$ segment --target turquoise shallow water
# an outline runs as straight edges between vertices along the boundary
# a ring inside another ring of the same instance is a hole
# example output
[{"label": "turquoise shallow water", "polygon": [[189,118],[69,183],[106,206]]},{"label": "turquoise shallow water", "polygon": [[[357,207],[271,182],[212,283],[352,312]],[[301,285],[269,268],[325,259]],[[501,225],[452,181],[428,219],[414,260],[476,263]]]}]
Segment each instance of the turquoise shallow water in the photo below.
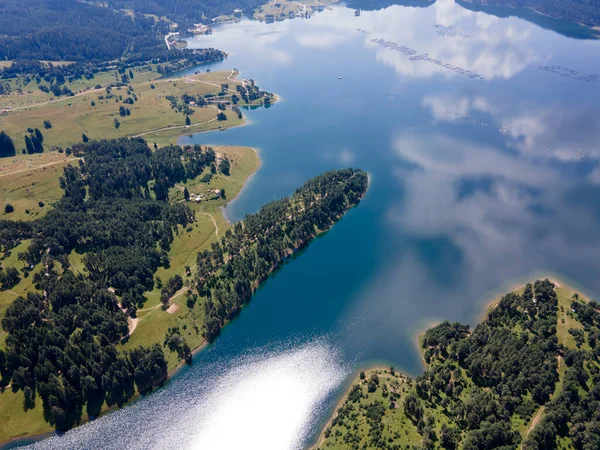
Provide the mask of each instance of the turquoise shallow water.
[{"label": "turquoise shallow water", "polygon": [[228,60],[211,66],[211,70],[236,68],[283,99],[273,107],[246,112],[249,126],[180,138],[180,143],[231,144],[257,147],[263,166],[225,212],[232,221],[268,202],[290,193],[305,180],[328,169],[352,166],[368,170],[372,183],[364,201],[269,280],[214,345],[194,357],[194,365],[182,371],[164,389],[122,410],[61,436],[37,443],[38,448],[165,448],[298,449],[313,440],[355,368],[375,362],[389,363],[414,375],[421,370],[412,335],[429,321],[442,318],[476,323],[485,302],[502,289],[536,274],[556,274],[593,294],[600,293],[600,151],[598,147],[600,127],[600,42],[586,38],[583,28],[555,21],[534,23],[518,18],[467,10],[449,0],[414,2],[410,5],[335,5],[305,21],[300,19],[270,24],[248,21],[216,27],[213,35],[189,41],[192,47],[214,46],[230,53]]}]

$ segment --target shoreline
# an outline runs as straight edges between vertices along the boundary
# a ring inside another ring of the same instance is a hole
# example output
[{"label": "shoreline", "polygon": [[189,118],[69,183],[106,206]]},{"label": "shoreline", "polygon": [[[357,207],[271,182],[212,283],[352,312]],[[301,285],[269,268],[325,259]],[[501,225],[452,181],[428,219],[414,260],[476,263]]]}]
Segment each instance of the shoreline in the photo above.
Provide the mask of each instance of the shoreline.
[{"label": "shoreline", "polygon": [[[251,147],[240,145],[220,145],[213,148],[246,148],[251,150],[256,157],[257,163],[256,169],[246,177],[237,193],[232,198],[227,199],[226,203],[217,209],[224,221],[231,226],[231,221],[227,217],[224,211],[227,205],[233,201],[239,196],[243,189],[247,187],[248,183],[258,171],[262,165],[262,161],[258,149]],[[51,437],[57,434],[56,429],[38,434],[20,436],[4,441],[0,441],[0,450],[14,446],[28,445]],[[113,412],[126,407],[142,399],[141,393],[137,392],[120,408],[116,405],[101,411],[100,415],[91,420],[89,417],[83,418],[80,423],[71,429],[77,428]],[[161,389],[169,383],[173,377],[182,371],[187,364],[185,361],[180,361],[175,368],[168,372],[167,377],[162,385],[156,390]],[[193,348],[191,352],[192,358],[211,344],[204,338],[199,345]],[[225,127],[220,130],[240,127],[252,124],[252,120],[246,119],[245,114],[240,124]],[[171,139],[172,145],[179,145],[180,138],[188,134],[184,132]],[[153,130],[147,134],[152,134],[162,131],[173,131],[179,127],[169,127],[159,130]],[[192,134],[198,134],[210,131],[217,131],[220,129],[210,129],[208,130],[200,130]],[[276,94],[272,94],[274,98],[272,105],[280,101],[280,97]],[[65,159],[60,158],[56,163],[62,163],[70,158],[65,155]],[[239,72],[230,80],[239,83],[241,82],[237,79]],[[188,127],[182,128],[182,130],[188,130],[195,125],[197,126],[203,124],[195,124]],[[26,157],[20,159],[25,160],[33,155],[23,155]],[[41,154],[51,155],[53,152],[48,151]],[[27,171],[37,169],[33,167],[27,169]],[[201,144],[207,146],[212,146],[209,144]],[[148,140],[147,142],[149,147],[151,146]],[[145,140],[145,136],[140,136]],[[259,105],[261,108],[265,105]],[[156,391],[152,391],[149,395]]]},{"label": "shoreline", "polygon": [[[17,437],[4,441],[0,441],[0,450],[14,446],[29,445],[57,435],[56,430],[25,436]],[[244,181],[240,189],[234,197],[229,200],[222,206],[218,210],[221,214],[223,218],[229,225],[231,224],[223,213],[224,206],[228,204],[236,198],[246,186],[251,177],[255,175],[260,168],[262,164],[258,150],[255,148],[236,145],[221,145],[217,147],[242,148],[247,148],[253,151],[257,159],[258,164],[256,170],[251,173]],[[86,424],[94,421],[111,413],[127,407],[140,400],[142,396],[138,391],[120,408],[116,405],[101,411],[100,415],[92,419],[83,417],[81,423],[71,429],[78,428]],[[146,395],[151,395],[158,390],[163,388],[188,365],[185,361],[180,361],[175,368],[168,372],[167,377],[162,385]],[[211,344],[204,338],[199,345],[193,348],[191,352],[192,358]],[[203,145],[210,146],[210,144],[201,144]]]},{"label": "shoreline", "polygon": [[[371,366],[363,367],[362,366],[352,372],[352,379],[334,407],[333,412],[330,416],[325,424],[321,427],[317,441],[309,445],[308,450],[315,450],[324,442],[324,432],[331,424],[336,415],[337,411],[342,407],[346,400],[346,399],[352,388],[360,378],[360,372],[380,369],[388,371],[389,367],[379,364]],[[407,376],[404,372],[400,372],[404,375]]]},{"label": "shoreline", "polygon": [[493,4],[485,3],[480,1],[472,0],[461,0],[465,3],[473,5],[478,5],[484,7],[492,7],[503,8],[509,10],[515,10],[522,8],[533,12],[541,16],[546,17],[553,19],[580,26],[585,28],[593,33],[595,39],[600,39],[600,26],[587,25],[578,21],[569,19],[565,17],[551,14],[543,12],[531,6],[504,5],[498,4]]},{"label": "shoreline", "polygon": [[[262,161],[258,149],[251,147],[245,147],[252,149],[257,159],[258,163],[258,168],[247,177],[239,191],[230,199],[223,205],[219,209],[220,212],[223,218],[228,225],[231,225],[232,223],[227,216],[225,212],[227,206],[238,198],[242,192],[248,185],[255,176],[258,171],[262,165]],[[249,120],[247,124],[252,123]],[[247,125],[245,123],[241,126]],[[238,147],[237,145],[232,147]]]},{"label": "shoreline", "polygon": [[[388,370],[388,367],[383,366],[379,363],[374,365],[360,366],[352,372],[352,380],[344,391],[342,395],[338,400],[335,407],[324,425],[319,430],[318,437],[315,442],[309,445],[308,450],[315,450],[324,442],[324,432],[331,424],[339,409],[344,403],[350,391],[357,381],[361,371],[371,371],[381,369]],[[565,282],[563,275],[546,272],[545,275],[539,274],[527,278],[531,282],[540,279],[546,278],[555,284],[555,289],[560,288],[580,293],[584,297],[591,301],[598,297],[591,295],[584,289],[574,286],[578,283]],[[478,323],[484,321],[486,316],[490,310],[494,308],[504,295],[524,288],[527,282],[519,281],[508,282],[511,287],[499,296],[496,292],[491,300],[483,303],[482,311],[478,316]],[[423,372],[428,369],[425,361],[420,343],[424,334],[431,328],[427,325],[434,323],[434,327],[442,321],[431,319],[424,321],[423,326],[419,325],[416,330],[412,331],[412,341],[417,347],[423,367]],[[399,369],[394,369],[403,376],[411,380],[415,379],[404,371]],[[499,289],[493,291],[503,290],[504,283]]]}]

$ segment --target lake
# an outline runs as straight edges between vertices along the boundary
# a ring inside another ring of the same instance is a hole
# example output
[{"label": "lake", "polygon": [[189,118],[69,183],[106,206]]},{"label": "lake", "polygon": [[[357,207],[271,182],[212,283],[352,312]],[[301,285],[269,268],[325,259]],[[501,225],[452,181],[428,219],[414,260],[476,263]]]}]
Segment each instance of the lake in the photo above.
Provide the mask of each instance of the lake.
[{"label": "lake", "polygon": [[464,8],[450,0],[412,1],[406,6],[377,2],[331,6],[307,20],[297,19],[267,24],[245,19],[238,23],[216,26],[212,35],[191,39],[190,47],[215,47],[230,53],[226,61],[208,66],[212,70],[236,68],[262,88],[280,95],[281,101],[270,108],[245,111],[249,124],[235,129],[181,137],[180,143],[229,144],[257,147],[263,165],[225,212],[230,220],[237,220],[270,201],[290,194],[307,179],[327,170],[352,166],[368,171],[371,185],[363,202],[272,277],[212,346],[195,356],[193,366],[180,371],[165,388],[123,409],[65,434],[35,444],[35,448],[286,449],[300,449],[312,443],[357,369],[375,363],[390,365],[416,376],[422,370],[414,336],[430,322],[445,319],[477,324],[486,302],[517,284],[543,275],[566,281],[594,297],[600,288],[600,44],[584,28],[518,10],[488,13]]}]

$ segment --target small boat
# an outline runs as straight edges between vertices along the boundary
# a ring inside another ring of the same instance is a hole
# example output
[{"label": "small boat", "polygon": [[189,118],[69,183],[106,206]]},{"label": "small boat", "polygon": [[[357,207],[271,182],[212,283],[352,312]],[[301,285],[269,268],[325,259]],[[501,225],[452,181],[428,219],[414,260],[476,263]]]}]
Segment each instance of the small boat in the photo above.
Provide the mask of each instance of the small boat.
[{"label": "small boat", "polygon": [[337,78],[341,80],[343,78],[341,76],[337,76],[339,77]]}]

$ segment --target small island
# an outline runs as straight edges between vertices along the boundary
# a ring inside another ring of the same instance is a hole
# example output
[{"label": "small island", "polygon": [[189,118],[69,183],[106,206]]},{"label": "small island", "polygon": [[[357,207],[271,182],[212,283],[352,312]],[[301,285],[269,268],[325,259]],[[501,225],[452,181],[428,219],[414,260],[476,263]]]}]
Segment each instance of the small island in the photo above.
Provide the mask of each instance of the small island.
[{"label": "small island", "polygon": [[485,320],[472,330],[465,324],[444,322],[426,331],[419,340],[426,366],[425,372],[414,380],[392,368],[377,367],[360,372],[321,435],[315,449],[431,449],[435,448],[454,449],[514,448],[531,449],[570,448],[585,449],[600,448],[598,413],[600,406],[600,305],[547,279],[537,281],[504,296],[489,307]]}]

